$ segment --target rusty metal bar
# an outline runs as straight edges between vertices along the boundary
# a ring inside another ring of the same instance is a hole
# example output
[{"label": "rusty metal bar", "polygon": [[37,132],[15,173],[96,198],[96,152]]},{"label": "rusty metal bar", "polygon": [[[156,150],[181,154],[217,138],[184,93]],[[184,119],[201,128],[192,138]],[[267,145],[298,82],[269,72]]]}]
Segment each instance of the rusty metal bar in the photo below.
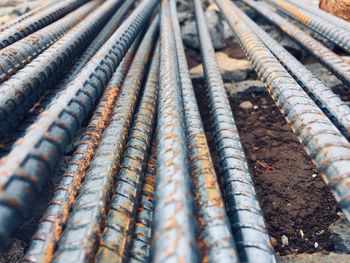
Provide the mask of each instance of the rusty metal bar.
[{"label": "rusty metal bar", "polygon": [[[125,2],[118,10],[104,27],[102,31],[96,36],[92,42],[84,52],[74,63],[67,73],[56,83],[55,83],[54,87],[45,92],[45,93],[35,107],[32,108],[29,113],[26,117],[21,123],[13,137],[9,140],[7,140],[7,144],[9,148],[12,146],[15,141],[24,136],[25,133],[28,127],[34,123],[41,112],[45,111],[58,93],[63,91],[66,87],[68,83],[74,79],[74,78],[86,64],[95,54],[115,31],[119,27],[123,20],[125,15],[130,8],[133,3],[133,0],[126,0]],[[136,51],[137,44],[133,44],[134,46],[128,53]],[[134,41],[137,43],[139,41]]]},{"label": "rusty metal bar", "polygon": [[16,18],[10,19],[10,20],[5,22],[4,24],[0,26],[0,32],[21,22],[26,19],[28,19],[38,14],[53,5],[57,4],[58,3],[54,1],[54,2],[49,1],[42,4],[31,11],[27,12],[20,16]]},{"label": "rusty metal bar", "polygon": [[238,258],[225,208],[217,178],[211,157],[194,91],[189,73],[186,57],[182,40],[179,22],[177,17],[176,0],[170,0],[170,13],[172,21],[175,43],[175,48],[177,57],[178,73],[181,85],[182,97],[184,108],[184,116],[186,127],[186,136],[190,159],[190,165],[192,173],[196,210],[196,215],[199,227],[199,238],[197,242],[204,261],[215,262],[219,259],[223,262],[233,262],[238,261]]},{"label": "rusty metal bar", "polygon": [[128,140],[118,174],[116,176],[116,183],[114,187],[114,194],[111,200],[106,223],[101,241],[101,244],[96,256],[96,262],[122,262],[128,260],[131,242],[136,219],[138,205],[140,200],[142,183],[144,175],[149,151],[151,144],[151,138],[153,130],[155,118],[157,97],[157,87],[159,64],[159,48],[158,44],[152,60],[149,73],[146,80],[137,111],[136,111]]},{"label": "rusty metal bar", "polygon": [[327,21],[328,22],[330,22],[337,26],[339,26],[348,31],[349,33],[350,31],[350,23],[345,20],[331,14],[316,7],[313,7],[312,5],[304,3],[301,1],[289,0],[285,0],[288,2],[295,5],[302,9],[315,15]]},{"label": "rusty metal bar", "polygon": [[[57,165],[59,158],[83,122],[89,115],[112,74],[120,63],[127,50],[150,16],[157,3],[157,0],[144,0],[103,46],[60,95],[50,107],[39,117],[37,122],[32,125],[24,137],[16,143],[8,155],[0,160],[0,243],[3,244],[7,241],[9,236],[24,218],[30,209],[30,205],[40,191],[48,175],[52,173]],[[103,4],[109,7],[117,1],[107,1]]]},{"label": "rusty metal bar", "polygon": [[42,51],[46,49],[59,39],[93,10],[98,6],[99,2],[97,1],[91,1],[74,11],[70,13],[61,19],[38,31],[33,33],[26,37],[0,50],[0,83],[4,81],[14,74],[20,69],[37,57]]},{"label": "rusty metal bar", "polygon": [[14,130],[32,107],[48,88],[54,85],[55,79],[64,71],[66,64],[71,62],[76,56],[77,52],[88,45],[89,41],[102,27],[114,12],[120,4],[121,0],[110,0],[105,2],[97,9],[71,30],[59,40],[41,54],[33,61],[11,78],[0,85],[0,137],[4,137],[10,132]]},{"label": "rusty metal bar", "polygon": [[156,134],[154,133],[149,157],[146,165],[146,169],[143,181],[140,200],[133,235],[131,242],[131,246],[129,254],[129,262],[133,263],[140,262],[147,263],[150,255],[150,247],[152,232],[152,222],[154,203],[154,196],[155,180],[156,150],[157,149],[156,142]]},{"label": "rusty metal bar", "polygon": [[[247,23],[252,30],[269,49],[280,62],[304,89],[330,119],[335,124],[348,140],[350,139],[350,107],[342,101],[339,96],[335,94],[318,79],[308,70],[293,56],[280,45],[256,24],[246,15],[242,12],[239,12],[240,17]],[[250,6],[254,6],[257,2],[250,0],[242,0]]]},{"label": "rusty metal bar", "polygon": [[40,29],[61,18],[68,13],[72,11],[88,1],[86,0],[69,0],[61,3],[50,6],[45,11],[36,13],[35,15],[13,25],[1,31],[0,38],[0,49],[1,49],[19,40]]},{"label": "rusty metal bar", "polygon": [[323,20],[319,17],[305,10],[301,9],[294,5],[283,0],[273,0],[273,2],[279,10],[286,14],[300,23],[313,30],[331,41],[336,44],[350,54],[350,32],[338,26]]},{"label": "rusty metal bar", "polygon": [[330,71],[343,82],[350,87],[350,66],[348,63],[344,62],[342,58],[313,38],[305,32],[300,29],[268,8],[264,3],[260,2],[256,2],[252,3],[249,1],[242,0],[244,2],[260,14],[277,26],[281,30],[298,43],[302,47],[306,49],[310,54]]},{"label": "rusty metal bar", "polygon": [[75,200],[83,179],[89,166],[101,137],[101,135],[109,120],[126,75],[128,71],[140,41],[140,37],[138,37],[128,51],[123,60],[112,77],[104,91],[91,119],[82,136],[79,144],[60,182],[56,188],[54,195],[47,209],[45,214],[41,220],[38,229],[34,235],[23,259],[22,262],[47,262],[51,260],[56,244],[62,234],[62,229],[66,223],[70,210]]},{"label": "rusty metal bar", "polygon": [[[127,137],[132,118],[145,74],[145,68],[150,58],[155,39],[158,33],[158,21],[156,18],[152,23],[141,43],[124,81],[121,93],[114,108],[108,125],[103,132],[101,139],[94,156],[88,169],[77,198],[68,219],[62,235],[59,241],[53,262],[65,262],[69,261],[82,262],[94,260],[97,247],[106,219],[106,215],[108,211],[108,202],[115,175],[120,165],[122,155],[127,141]],[[152,6],[158,2],[145,1],[136,9],[145,11],[145,3]]]},{"label": "rusty metal bar", "polygon": [[207,92],[212,124],[214,128],[216,148],[220,159],[220,176],[222,183],[227,210],[240,259],[243,262],[254,262],[258,257],[260,262],[276,262],[273,250],[263,216],[254,187],[254,184],[248,166],[230,105],[219,69],[216,62],[215,54],[207,27],[200,0],[194,0],[195,10],[200,47],[201,54],[206,82],[206,92]]},{"label": "rusty metal bar", "polygon": [[215,0],[232,29],[242,48],[253,65],[258,75],[265,84],[272,97],[291,126],[308,154],[322,174],[323,179],[331,190],[347,218],[350,219],[350,144],[346,139],[323,113],[305,92],[289,74],[271,53],[268,49],[239,17],[239,9],[232,3],[227,0]]},{"label": "rusty metal bar", "polygon": [[157,153],[156,176],[155,201],[153,220],[153,234],[151,250],[151,260],[154,262],[174,262],[184,260],[191,262],[198,262],[200,257],[196,243],[196,221],[194,215],[194,204],[191,179],[188,165],[183,111],[183,107],[181,99],[181,88],[177,73],[176,54],[171,17],[170,13],[168,0],[161,1],[160,22],[160,61],[159,92],[157,118],[157,142],[158,146]]}]

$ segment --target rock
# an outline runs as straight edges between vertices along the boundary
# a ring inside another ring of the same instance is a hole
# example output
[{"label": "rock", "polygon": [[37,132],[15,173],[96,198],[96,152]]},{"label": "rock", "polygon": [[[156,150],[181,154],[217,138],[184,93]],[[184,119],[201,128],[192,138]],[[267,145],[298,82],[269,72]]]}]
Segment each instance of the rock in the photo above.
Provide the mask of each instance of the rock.
[{"label": "rock", "polygon": [[239,107],[246,110],[253,108],[253,104],[249,101],[245,101],[241,103],[240,103]]},{"label": "rock", "polygon": [[233,83],[225,83],[225,87],[230,97],[236,96],[237,94],[247,92],[248,90],[251,91],[266,91],[266,90],[263,83],[261,81],[257,80],[248,80],[239,82]]},{"label": "rock", "polygon": [[288,237],[286,235],[282,235],[281,240],[283,246],[288,246],[289,244]]},{"label": "rock", "polygon": [[[216,60],[220,69],[224,81],[240,81],[245,80],[248,74],[254,71],[249,61],[245,59],[237,59],[229,57],[226,53],[220,52],[216,52]],[[201,64],[191,69],[190,70],[191,77],[195,79],[203,77],[203,68]]]},{"label": "rock", "polygon": [[331,253],[327,254],[319,253],[308,254],[304,253],[306,254],[291,255],[279,257],[278,256],[277,261],[280,263],[339,263],[350,262],[350,255],[339,254]]},{"label": "rock", "polygon": [[345,253],[350,253],[350,224],[346,221],[345,217],[340,217],[336,222],[332,224],[329,228],[332,234],[335,250],[336,252]]}]

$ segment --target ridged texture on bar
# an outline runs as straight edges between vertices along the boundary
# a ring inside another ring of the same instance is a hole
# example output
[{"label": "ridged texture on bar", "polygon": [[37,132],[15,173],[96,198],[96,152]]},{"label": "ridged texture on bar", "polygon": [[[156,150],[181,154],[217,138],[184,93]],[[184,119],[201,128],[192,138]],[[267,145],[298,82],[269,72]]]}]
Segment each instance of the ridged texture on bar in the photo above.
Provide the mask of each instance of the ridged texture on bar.
[{"label": "ridged texture on bar", "polygon": [[55,21],[61,18],[65,15],[70,12],[87,2],[87,0],[69,0],[61,3],[50,6],[43,12],[39,12],[33,16],[20,22],[13,25],[1,31],[0,38],[0,49],[10,45],[15,42],[46,26]]},{"label": "ridged texture on bar", "polygon": [[[303,65],[292,55],[266,33],[246,15],[242,11],[239,14],[259,38],[264,43],[280,62],[296,80],[298,82],[329,118],[335,124],[348,140],[350,139],[350,107],[340,99],[340,97],[335,94],[318,79]],[[242,0],[250,6],[256,5],[256,2],[251,0]]]},{"label": "ridged texture on bar", "polygon": [[[44,184],[48,175],[52,174],[58,163],[59,158],[80,127],[83,121],[87,119],[94,107],[104,88],[133,41],[144,26],[157,4],[157,0],[144,0],[109,39],[105,44],[87,64],[47,110],[41,114],[36,123],[31,126],[25,136],[15,144],[10,153],[0,160],[0,243],[4,243],[13,230],[19,225],[27,213],[31,203]],[[109,8],[109,12],[113,11],[113,7],[117,4],[117,1],[106,1],[103,5]],[[99,13],[102,17],[106,15]]]},{"label": "ridged texture on bar", "polygon": [[156,156],[156,135],[154,132],[153,137],[152,145],[149,157],[146,165],[146,169],[143,181],[140,200],[137,215],[129,256],[129,262],[136,263],[140,262],[145,263],[149,262],[150,250],[151,239],[152,233],[152,223],[154,203],[155,174]]},{"label": "ridged texture on bar", "polygon": [[266,85],[272,97],[291,126],[308,154],[314,162],[316,166],[322,174],[323,178],[332,191],[346,217],[350,220],[350,144],[345,138],[290,75],[265,46],[243,21],[240,20],[237,14],[237,9],[233,4],[226,0],[215,0],[222,12],[229,23],[234,33],[242,48],[253,65],[258,75]]},{"label": "ridged texture on bar", "polygon": [[144,86],[144,90],[141,96],[138,108],[134,116],[132,125],[123,157],[119,172],[116,176],[116,183],[114,187],[113,196],[110,203],[110,209],[107,216],[107,220],[101,241],[101,245],[96,257],[96,262],[126,262],[128,258],[130,246],[133,235],[133,231],[136,219],[138,205],[139,203],[142,183],[151,142],[151,138],[153,130],[155,117],[157,96],[157,86],[159,66],[159,48],[157,47],[152,60],[151,67]]},{"label": "ridged texture on bar", "polygon": [[301,9],[294,5],[283,0],[274,0],[274,2],[279,9],[299,22],[313,30],[336,44],[341,47],[350,54],[350,32],[338,26],[328,22],[315,15],[311,13]]},{"label": "ridged texture on bar", "polygon": [[252,6],[249,1],[243,1],[256,11],[274,24],[281,30],[298,43],[302,47],[306,50],[317,60],[330,71],[338,77],[341,81],[350,86],[350,66],[348,63],[344,62],[342,58],[326,47],[318,41],[302,30],[268,8],[264,3],[260,2],[254,2]]},{"label": "ridged texture on bar", "polygon": [[[105,129],[85,177],[77,198],[75,202],[61,238],[59,241],[58,246],[53,262],[78,262],[93,261],[103,229],[106,219],[106,215],[108,211],[108,203],[116,173],[120,167],[121,159],[125,146],[133,115],[145,73],[144,69],[148,63],[154,43],[156,37],[158,33],[158,24],[156,19],[149,28],[140,45],[122,86],[122,90],[112,114],[109,124]],[[153,7],[155,2],[151,2],[147,0],[140,4],[135,12],[142,10],[145,11],[145,6]],[[147,11],[151,12],[152,8]]]},{"label": "ridged texture on bar", "polygon": [[4,81],[38,56],[42,51],[46,49],[59,39],[69,30],[79,22],[91,11],[98,6],[99,1],[91,1],[57,21],[46,27],[20,40],[1,50],[0,51],[0,83]]},{"label": "ridged texture on bar", "polygon": [[189,152],[195,200],[199,229],[198,244],[204,262],[217,262],[218,258],[222,262],[234,262],[238,261],[238,257],[232,235],[220,189],[211,157],[196,98],[190,77],[180,30],[179,22],[177,17],[176,0],[170,0],[170,11],[173,27],[177,57],[178,70],[182,91],[182,96],[184,108],[184,114],[186,126],[187,143]]},{"label": "ridged texture on bar", "polygon": [[120,4],[121,0],[109,0],[102,5],[71,30],[64,36],[41,54],[23,69],[6,81],[0,85],[0,137],[4,137],[6,134],[14,129],[40,97],[54,82],[55,78],[65,69],[64,65],[71,62],[76,56],[79,51],[89,43],[88,41],[100,30]]},{"label": "ridged texture on bar", "polygon": [[263,216],[254,187],[254,184],[248,166],[230,105],[219,69],[217,65],[214,50],[206,24],[204,15],[200,1],[195,0],[195,7],[201,54],[202,58],[206,83],[206,90],[208,98],[211,119],[214,130],[216,149],[219,156],[220,177],[222,184],[228,214],[231,224],[233,234],[241,262],[254,262],[257,258],[262,262],[276,262],[273,250]]},{"label": "ridged texture on bar", "polygon": [[160,60],[159,93],[157,117],[157,143],[158,147],[156,175],[155,206],[153,221],[153,233],[151,253],[151,260],[154,262],[175,262],[179,261],[188,262],[197,262],[199,259],[199,253],[196,244],[196,221],[194,215],[194,204],[192,186],[188,165],[182,99],[181,98],[181,84],[176,71],[177,66],[174,39],[168,0],[161,1],[160,22]]},{"label": "ridged texture on bar", "polygon": [[119,94],[122,84],[128,71],[138,45],[140,41],[136,40],[129,50],[121,63],[112,77],[104,91],[91,119],[84,132],[68,166],[59,184],[56,188],[54,195],[48,207],[44,216],[41,220],[37,230],[33,237],[25,256],[21,262],[46,262],[50,261],[57,242],[61,235],[62,229],[65,224],[71,208],[75,200],[83,179],[89,166],[101,137],[101,135],[109,120],[117,98]]}]

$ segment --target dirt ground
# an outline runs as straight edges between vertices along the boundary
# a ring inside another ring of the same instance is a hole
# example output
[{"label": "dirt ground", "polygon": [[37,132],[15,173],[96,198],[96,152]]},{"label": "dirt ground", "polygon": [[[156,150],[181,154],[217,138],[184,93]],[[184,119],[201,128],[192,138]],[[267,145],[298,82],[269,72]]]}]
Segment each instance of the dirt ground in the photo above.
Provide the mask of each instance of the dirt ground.
[{"label": "dirt ground", "polygon": [[[275,250],[277,255],[283,255],[299,253],[312,253],[318,251],[334,251],[330,232],[327,228],[338,219],[336,202],[325,186],[313,164],[282,115],[267,92],[247,92],[231,99],[231,104],[246,155],[253,175],[256,188],[269,232],[275,243]],[[212,151],[214,162],[218,163],[215,153],[213,132],[210,124],[205,92],[202,81],[195,81],[194,84],[209,142]],[[246,110],[238,106],[244,101],[249,101],[256,107]],[[288,245],[282,245],[282,235],[288,237]]]}]

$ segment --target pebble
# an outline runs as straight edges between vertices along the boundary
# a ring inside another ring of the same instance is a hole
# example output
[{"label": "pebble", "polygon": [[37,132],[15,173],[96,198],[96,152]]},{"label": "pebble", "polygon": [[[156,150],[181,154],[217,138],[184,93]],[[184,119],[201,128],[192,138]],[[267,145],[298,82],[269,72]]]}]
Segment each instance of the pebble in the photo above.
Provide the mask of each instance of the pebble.
[{"label": "pebble", "polygon": [[319,244],[318,246],[318,242],[315,242],[314,245],[315,248],[318,248]]},{"label": "pebble", "polygon": [[282,244],[284,246],[288,246],[289,244],[288,237],[285,235],[284,234],[281,238]]},{"label": "pebble", "polygon": [[312,174],[312,178],[318,177],[317,176],[317,174]]},{"label": "pebble", "polygon": [[254,104],[253,109],[257,110],[259,108],[256,104],[255,106]]},{"label": "pebble", "polygon": [[245,101],[241,103],[240,103],[239,107],[243,109],[247,109],[245,110],[253,108],[253,104],[249,101]]}]

